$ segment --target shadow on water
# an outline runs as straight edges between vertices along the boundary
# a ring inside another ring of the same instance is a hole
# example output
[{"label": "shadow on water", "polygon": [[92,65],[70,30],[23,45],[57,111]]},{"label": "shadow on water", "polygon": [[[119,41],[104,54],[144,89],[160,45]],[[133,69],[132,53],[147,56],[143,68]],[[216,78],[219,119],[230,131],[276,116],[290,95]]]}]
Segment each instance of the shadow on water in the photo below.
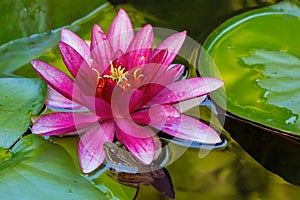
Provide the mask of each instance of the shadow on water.
[{"label": "shadow on water", "polygon": [[229,130],[231,136],[254,158],[259,162],[265,167],[273,172],[278,174],[288,181],[294,184],[300,185],[300,156],[295,152],[300,152],[300,142],[299,138],[294,138],[288,135],[277,134],[277,132],[268,128],[265,128],[241,119],[237,117],[227,113],[227,116],[224,129]]},{"label": "shadow on water", "polygon": [[[218,25],[227,19],[237,14],[253,8],[260,7],[277,2],[279,0],[187,0],[169,0],[165,1],[157,0],[127,0],[126,3],[120,4],[117,8],[121,7],[127,10],[131,19],[133,19],[133,23],[137,28],[144,24],[149,23],[157,27],[162,27],[180,31],[187,30],[190,37],[200,41],[211,31]],[[120,3],[125,2],[119,0]],[[115,2],[115,0],[110,0]]]}]

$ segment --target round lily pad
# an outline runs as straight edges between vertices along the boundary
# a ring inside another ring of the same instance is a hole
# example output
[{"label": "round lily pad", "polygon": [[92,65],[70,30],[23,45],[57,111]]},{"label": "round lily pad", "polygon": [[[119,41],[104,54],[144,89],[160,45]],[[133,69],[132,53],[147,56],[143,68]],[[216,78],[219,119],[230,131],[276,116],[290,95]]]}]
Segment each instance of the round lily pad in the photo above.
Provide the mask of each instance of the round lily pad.
[{"label": "round lily pad", "polygon": [[232,18],[225,22],[216,29],[208,36],[203,45],[204,48],[213,59],[214,63],[208,63],[211,67],[201,67],[201,73],[205,76],[221,76],[225,84],[225,91],[216,91],[213,96],[217,104],[221,101],[222,93],[226,92],[227,111],[241,118],[296,136],[300,136],[300,41],[300,5],[298,1],[294,0],[287,0],[274,5],[249,11]]}]

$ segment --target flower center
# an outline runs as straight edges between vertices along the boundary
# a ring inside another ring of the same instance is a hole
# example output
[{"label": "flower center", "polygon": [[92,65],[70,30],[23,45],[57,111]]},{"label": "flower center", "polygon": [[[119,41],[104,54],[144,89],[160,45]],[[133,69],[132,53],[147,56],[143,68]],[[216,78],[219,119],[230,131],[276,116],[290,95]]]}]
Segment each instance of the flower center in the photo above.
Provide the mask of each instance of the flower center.
[{"label": "flower center", "polygon": [[127,76],[128,72],[124,72],[125,68],[122,68],[122,66],[117,67],[119,68],[114,67],[113,63],[112,62],[111,60],[110,62],[110,75],[106,75],[102,76],[105,78],[110,78],[110,79],[118,84],[125,80],[126,81],[127,81],[126,74]]},{"label": "flower center", "polygon": [[141,68],[136,68],[133,72],[133,74],[129,74],[129,72],[124,70],[127,70],[121,66],[115,67],[112,62],[111,60],[110,63],[110,69],[109,74],[104,74],[106,75],[101,76],[97,69],[93,68],[91,69],[97,73],[97,84],[96,95],[100,95],[101,97],[102,90],[106,83],[109,82],[113,82],[117,84],[120,87],[125,90],[125,89],[138,84],[143,76],[144,75],[140,73]]}]

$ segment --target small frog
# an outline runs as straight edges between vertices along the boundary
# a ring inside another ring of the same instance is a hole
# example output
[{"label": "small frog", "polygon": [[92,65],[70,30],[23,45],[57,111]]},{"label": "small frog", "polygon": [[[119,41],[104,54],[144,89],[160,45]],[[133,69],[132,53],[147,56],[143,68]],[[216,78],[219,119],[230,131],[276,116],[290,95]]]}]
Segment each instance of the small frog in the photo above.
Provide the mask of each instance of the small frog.
[{"label": "small frog", "polygon": [[169,174],[165,168],[159,168],[156,170],[151,170],[155,168],[151,165],[143,165],[133,158],[131,154],[127,150],[122,147],[122,144],[118,143],[114,143],[106,142],[103,146],[106,154],[106,158],[108,166],[112,168],[111,173],[117,180],[120,183],[129,186],[137,188],[141,185],[147,186],[151,185],[161,193],[169,198],[174,198],[175,196],[172,183],[171,178]]},{"label": "small frog", "polygon": [[106,160],[108,164],[108,166],[120,172],[123,172],[136,173],[139,171],[149,171],[149,167],[144,165],[143,165],[134,159],[132,155],[125,149],[124,149],[122,144],[119,142],[114,143],[108,142],[107,142],[103,145],[106,156]]}]

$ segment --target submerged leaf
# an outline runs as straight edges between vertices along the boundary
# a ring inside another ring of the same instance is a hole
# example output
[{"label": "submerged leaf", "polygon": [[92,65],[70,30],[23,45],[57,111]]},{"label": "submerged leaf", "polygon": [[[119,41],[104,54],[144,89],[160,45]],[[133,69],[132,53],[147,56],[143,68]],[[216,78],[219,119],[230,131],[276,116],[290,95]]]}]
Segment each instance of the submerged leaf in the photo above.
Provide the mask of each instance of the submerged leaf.
[{"label": "submerged leaf", "polygon": [[264,96],[267,99],[268,103],[275,105],[282,108],[287,108],[294,114],[300,116],[300,106],[299,108],[300,100],[300,59],[297,57],[286,52],[276,51],[269,51],[258,49],[251,55],[248,57],[242,59],[246,64],[250,66],[257,65],[263,65],[264,67],[257,70],[265,77],[262,79],[257,79],[257,84],[262,88],[266,89],[266,92]]}]

